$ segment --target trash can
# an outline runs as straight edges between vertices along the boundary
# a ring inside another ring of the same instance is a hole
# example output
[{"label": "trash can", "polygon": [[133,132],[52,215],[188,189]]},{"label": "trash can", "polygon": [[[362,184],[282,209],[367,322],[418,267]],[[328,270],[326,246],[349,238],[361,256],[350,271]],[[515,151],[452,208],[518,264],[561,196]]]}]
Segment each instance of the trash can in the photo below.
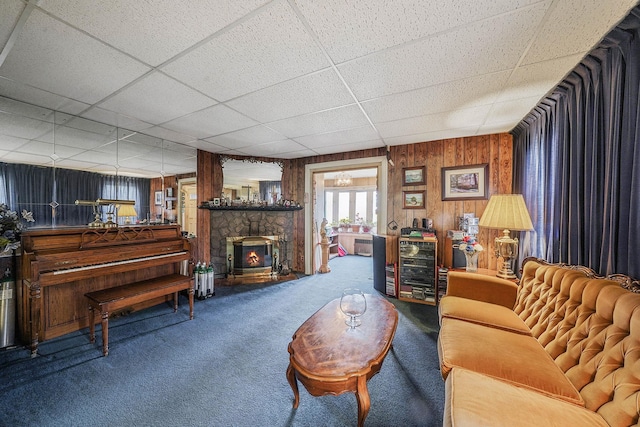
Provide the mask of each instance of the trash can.
[{"label": "trash can", "polygon": [[5,276],[0,279],[0,348],[2,348],[14,345],[15,341],[16,305],[16,284],[14,278],[9,276]]}]

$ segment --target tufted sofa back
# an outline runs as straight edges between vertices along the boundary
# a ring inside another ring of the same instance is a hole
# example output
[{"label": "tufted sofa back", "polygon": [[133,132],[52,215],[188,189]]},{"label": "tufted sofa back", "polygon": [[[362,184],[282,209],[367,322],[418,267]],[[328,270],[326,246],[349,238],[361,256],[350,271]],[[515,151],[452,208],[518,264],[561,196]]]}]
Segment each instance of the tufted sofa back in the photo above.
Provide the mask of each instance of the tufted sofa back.
[{"label": "tufted sofa back", "polygon": [[545,348],[581,394],[587,408],[599,413],[611,426],[626,426],[638,423],[640,411],[640,295],[624,289],[615,281],[597,278],[586,269],[571,269],[563,266],[543,264],[535,261],[529,261],[524,265],[521,283],[514,309],[531,329],[533,335]]}]

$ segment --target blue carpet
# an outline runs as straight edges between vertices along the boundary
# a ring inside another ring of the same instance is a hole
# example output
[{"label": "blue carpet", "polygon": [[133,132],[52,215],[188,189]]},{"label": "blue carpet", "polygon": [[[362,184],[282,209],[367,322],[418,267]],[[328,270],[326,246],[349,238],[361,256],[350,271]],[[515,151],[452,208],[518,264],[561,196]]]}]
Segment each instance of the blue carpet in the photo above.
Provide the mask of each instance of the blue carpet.
[{"label": "blue carpet", "polygon": [[[331,260],[332,272],[279,283],[218,287],[214,298],[195,302],[195,320],[189,321],[186,297],[181,297],[179,312],[174,314],[167,305],[161,305],[110,321],[110,355],[101,357],[99,326],[96,344],[89,344],[86,330],[41,343],[38,357],[31,359],[26,349],[18,348],[0,351],[0,426],[344,426],[357,425],[357,402],[352,392],[337,396],[312,397],[300,384],[300,406],[292,410],[293,394],[285,375],[288,364],[287,346],[295,330],[312,314],[329,301],[340,296],[343,288],[356,287],[373,294],[371,258],[350,256]],[[437,332],[436,307],[390,300],[399,310],[399,322],[392,350],[387,356],[379,373],[368,382],[371,407],[365,426],[442,426],[444,385],[439,372],[436,346]]]}]

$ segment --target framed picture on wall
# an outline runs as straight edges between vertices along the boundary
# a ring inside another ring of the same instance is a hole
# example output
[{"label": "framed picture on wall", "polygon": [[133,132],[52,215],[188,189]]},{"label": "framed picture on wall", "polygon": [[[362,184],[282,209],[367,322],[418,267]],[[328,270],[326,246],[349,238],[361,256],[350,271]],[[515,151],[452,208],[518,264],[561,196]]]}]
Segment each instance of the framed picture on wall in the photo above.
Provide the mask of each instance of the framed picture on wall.
[{"label": "framed picture on wall", "polygon": [[410,209],[417,209],[425,207],[425,193],[424,189],[419,191],[403,191],[403,208]]},{"label": "framed picture on wall", "polygon": [[419,166],[417,167],[411,167],[403,168],[403,181],[402,186],[416,185],[425,185],[425,166]]},{"label": "framed picture on wall", "polygon": [[162,204],[163,195],[162,191],[155,191],[155,205],[157,206],[161,206]]},{"label": "framed picture on wall", "polygon": [[488,199],[488,164],[477,164],[477,165],[446,167],[441,168],[442,198],[443,201],[459,200],[479,200]]}]

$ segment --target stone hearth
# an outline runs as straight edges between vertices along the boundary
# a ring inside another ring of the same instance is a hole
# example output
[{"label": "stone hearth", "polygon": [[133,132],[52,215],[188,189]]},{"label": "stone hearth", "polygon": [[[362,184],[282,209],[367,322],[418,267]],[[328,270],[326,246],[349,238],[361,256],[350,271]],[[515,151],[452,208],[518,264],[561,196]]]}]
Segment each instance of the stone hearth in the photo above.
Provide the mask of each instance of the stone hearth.
[{"label": "stone hearth", "polygon": [[210,210],[211,228],[211,262],[214,267],[217,278],[226,278],[229,272],[229,264],[227,250],[227,238],[247,236],[277,236],[279,243],[279,263],[292,260],[293,255],[292,236],[294,211],[244,210]]}]

